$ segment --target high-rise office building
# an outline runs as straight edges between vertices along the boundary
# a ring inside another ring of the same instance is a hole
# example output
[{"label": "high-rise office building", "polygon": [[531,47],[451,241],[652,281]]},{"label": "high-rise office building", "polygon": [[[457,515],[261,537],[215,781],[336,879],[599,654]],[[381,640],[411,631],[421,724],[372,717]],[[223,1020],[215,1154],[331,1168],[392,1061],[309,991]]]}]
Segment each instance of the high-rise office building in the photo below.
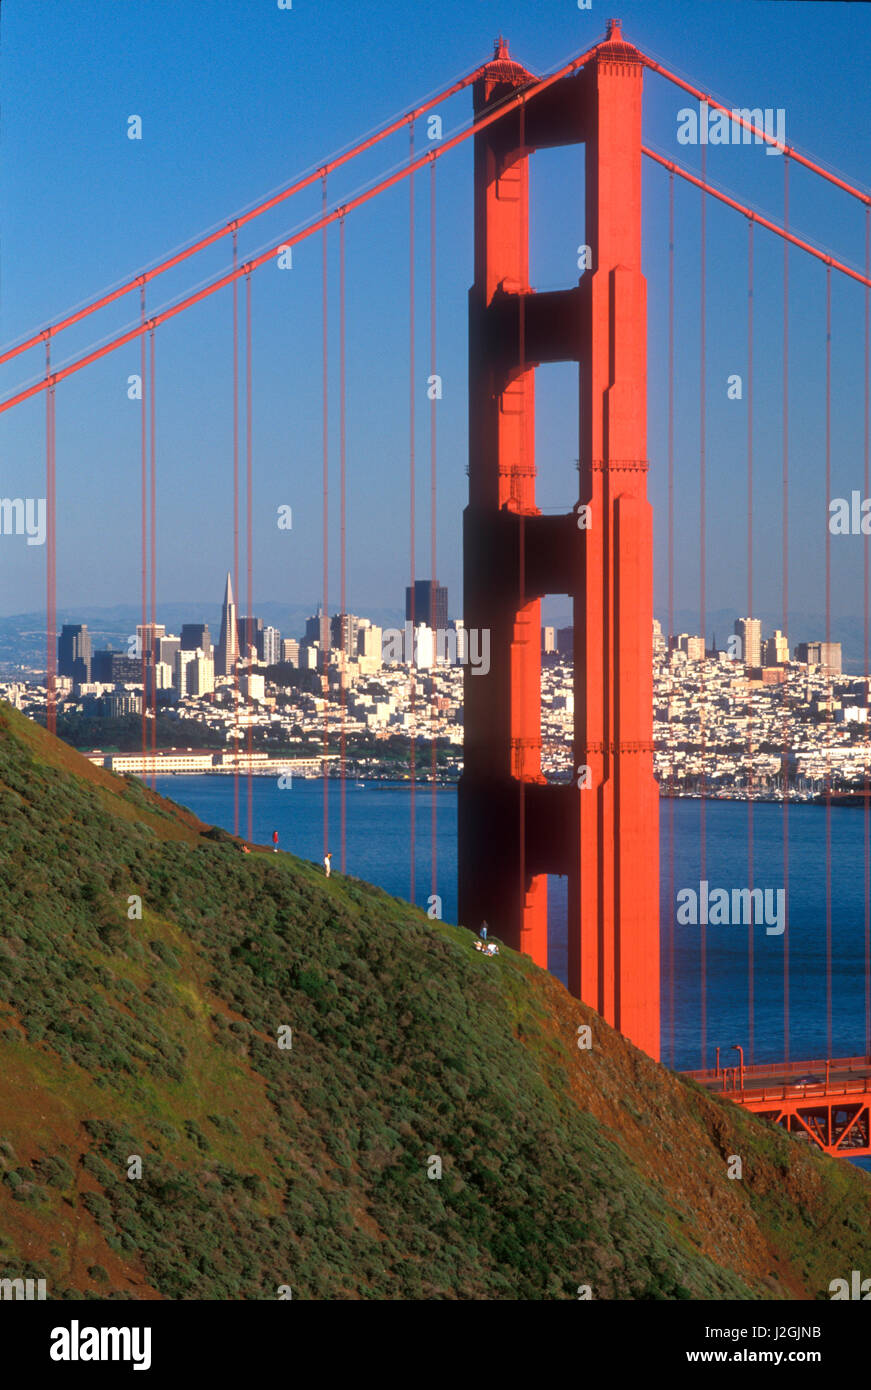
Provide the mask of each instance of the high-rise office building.
[{"label": "high-rise office building", "polygon": [[249,659],[252,654],[259,660],[263,658],[262,638],[263,634],[263,620],[253,616],[243,616],[238,618],[238,636],[240,656],[244,659]]},{"label": "high-rise office building", "polygon": [[357,655],[369,659],[376,659],[380,661],[382,654],[382,628],[369,623],[367,626],[358,628],[357,637]]},{"label": "high-rise office building", "polygon": [[192,661],[188,663],[187,671],[188,677],[188,693],[193,696],[203,696],[210,693],[214,690],[214,663],[212,657],[206,655],[201,649],[194,653]]},{"label": "high-rise office building", "polygon": [[778,628],[763,644],[762,653],[762,666],[769,667],[783,665],[789,661],[789,655],[788,640]]},{"label": "high-rise office building", "polygon": [[430,580],[416,580],[413,587],[406,586],[406,621],[414,621],[415,627],[423,623],[435,631],[445,631],[448,623],[448,598],[447,587],[439,585],[436,579]]},{"label": "high-rise office building", "polygon": [[319,606],[316,614],[306,621],[304,642],[309,645],[317,643],[322,651],[330,649],[330,635],[331,625],[328,616],[324,614],[322,606]]},{"label": "high-rise office building", "polygon": [[829,674],[841,674],[842,668],[842,646],[840,642],[832,642],[816,641],[807,643],[799,643],[796,649],[796,660],[811,665],[817,665],[826,669]]},{"label": "high-rise office building", "polygon": [[332,616],[330,627],[330,646],[344,652],[348,657],[355,657],[357,653],[358,621],[356,615],[339,613]]},{"label": "high-rise office building", "polygon": [[187,651],[194,651],[199,648],[207,655],[212,655],[212,644],[208,624],[183,624],[181,629],[180,648]]},{"label": "high-rise office building", "polygon": [[173,688],[180,697],[188,695],[187,684],[187,663],[193,660],[193,654],[185,649],[180,649],[175,656],[173,664]]},{"label": "high-rise office building", "polygon": [[140,656],[143,652],[150,661],[153,651],[160,639],[166,635],[166,629],[164,624],[147,624],[137,624],[136,629],[138,652]]},{"label": "high-rise office building", "polygon": [[160,691],[165,690],[169,690],[173,687],[174,658],[172,662],[160,661],[157,662],[154,669],[155,675],[155,688]]},{"label": "high-rise office building", "polygon": [[281,661],[286,664],[297,666],[299,665],[300,644],[296,639],[283,639],[281,643]]},{"label": "high-rise office building", "polygon": [[256,701],[261,702],[265,699],[265,679],[263,675],[247,671],[240,680],[240,688],[243,695],[248,702]]},{"label": "high-rise office building", "polygon": [[179,637],[171,634],[156,639],[156,662],[173,666],[175,655],[182,645]]},{"label": "high-rise office building", "polygon": [[262,650],[261,654],[263,662],[268,666],[278,664],[281,659],[281,635],[280,630],[272,626],[265,626],[262,633]]},{"label": "high-rise office building", "polygon": [[557,652],[564,658],[573,658],[574,638],[573,627],[559,628],[556,635],[557,639]]},{"label": "high-rise office building", "polygon": [[75,684],[88,684],[91,679],[91,642],[87,627],[84,623],[74,625],[64,625],[58,638],[58,675],[71,678]]},{"label": "high-rise office building", "polygon": [[189,696],[195,697],[207,694],[214,690],[214,663],[212,657],[205,654],[201,648],[194,651],[180,649],[175,658],[173,686],[180,697]]},{"label": "high-rise office building", "polygon": [[93,652],[91,662],[91,681],[95,683],[110,684],[142,684],[142,660],[111,649],[106,649]]},{"label": "high-rise office building", "polygon": [[543,654],[551,654],[556,652],[556,629],[552,626],[544,626],[541,631],[542,633],[542,642],[541,649]]},{"label": "high-rise office building", "polygon": [[220,635],[215,658],[215,675],[233,675],[239,656],[236,609],[230,573],[227,574],[222,612]]},{"label": "high-rise office building", "polygon": [[116,718],[132,715],[138,715],[142,713],[142,695],[124,691],[119,692],[110,692],[104,695],[101,702],[102,712],[105,717]]},{"label": "high-rise office building", "polygon": [[739,657],[747,666],[758,667],[762,665],[761,646],[761,621],[749,617],[736,620],[734,626],[734,633],[741,638],[741,650]]},{"label": "high-rise office building", "polygon": [[704,660],[706,655],[705,642],[704,637],[681,633],[669,637],[668,642],[669,651],[681,651],[691,660]]}]

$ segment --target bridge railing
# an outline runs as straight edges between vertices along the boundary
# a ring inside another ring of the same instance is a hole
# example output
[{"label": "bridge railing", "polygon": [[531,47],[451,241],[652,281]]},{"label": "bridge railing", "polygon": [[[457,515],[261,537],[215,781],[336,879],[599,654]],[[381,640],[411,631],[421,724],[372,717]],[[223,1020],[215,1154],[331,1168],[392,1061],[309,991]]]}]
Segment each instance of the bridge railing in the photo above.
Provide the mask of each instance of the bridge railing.
[{"label": "bridge railing", "polygon": [[[763,1076],[804,1074],[817,1070],[823,1072],[871,1072],[871,1055],[861,1055],[844,1058],[826,1058],[780,1063],[775,1062],[751,1064],[743,1067],[744,1079]],[[723,1079],[742,1069],[732,1066],[720,1067],[709,1069],[683,1071],[681,1074],[702,1084]]]},{"label": "bridge railing", "polygon": [[746,1105],[791,1100],[836,1099],[846,1095],[871,1096],[871,1076],[837,1081],[801,1084],[785,1084],[757,1089],[735,1088],[724,1092],[740,1103]]}]

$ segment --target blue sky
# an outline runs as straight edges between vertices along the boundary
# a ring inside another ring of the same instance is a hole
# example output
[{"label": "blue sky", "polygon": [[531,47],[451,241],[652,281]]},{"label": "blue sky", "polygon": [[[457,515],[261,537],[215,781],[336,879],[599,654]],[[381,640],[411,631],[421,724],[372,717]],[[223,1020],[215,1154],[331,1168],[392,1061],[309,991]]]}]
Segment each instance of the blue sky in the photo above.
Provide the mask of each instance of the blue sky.
[{"label": "blue sky", "polygon": [[[9,344],[230,217],[486,59],[500,31],[530,70],[548,70],[602,37],[610,11],[599,3],[444,0],[439,4],[298,0],[285,12],[272,0],[76,0],[5,0],[0,42],[0,341]],[[626,0],[618,9],[628,39],[729,104],[785,108],[787,141],[858,183],[871,161],[871,99],[866,82],[871,16],[863,4]],[[401,604],[410,573],[408,470],[408,186],[405,182],[347,220],[348,600],[353,611]],[[253,279],[254,600],[316,604],[321,590],[321,241],[300,245],[289,273],[266,267]],[[158,601],[218,599],[232,554],[230,296],[226,291],[160,331],[157,339]],[[139,590],[139,413],[125,392],[140,357],[134,345],[78,375],[57,392],[58,592],[61,606],[136,601]],[[707,608],[747,611],[746,404],[726,400],[726,376],[746,372],[746,222],[709,204],[707,359]],[[461,512],[466,496],[466,294],[472,277],[471,142],[437,165],[438,368],[445,385],[438,411],[438,572],[460,612]],[[821,611],[827,499],[824,484],[824,270],[791,253],[791,608]],[[780,611],[782,244],[759,230],[755,239],[754,610]],[[676,607],[691,610],[699,598],[699,195],[679,185],[676,192]],[[650,312],[650,494],[655,504],[657,611],[665,607],[667,175],[645,169],[645,250]],[[532,174],[532,280],[541,290],[573,283],[583,228],[583,151],[536,154]],[[833,496],[863,488],[863,289],[833,276]],[[576,370],[566,365],[538,372],[537,429],[540,504],[567,510],[577,498]],[[859,205],[795,168],[790,179],[794,230],[862,268],[865,214]],[[428,340],[428,176],[417,179],[418,576],[429,574]],[[0,418],[0,493],[43,496],[44,404],[41,397]],[[784,160],[743,147],[708,151],[708,177],[780,220]],[[0,536],[0,614],[44,605],[44,550]],[[338,231],[330,239],[331,608],[338,605]],[[677,113],[689,100],[653,74],[646,75],[645,139],[663,152],[697,169],[699,151],[676,144]],[[862,614],[861,537],[832,541],[834,614]],[[314,189],[239,234],[242,258],[313,216],[321,195]],[[152,310],[227,268],[227,241],[149,288]],[[404,132],[330,180],[331,204],[408,156]],[[57,341],[57,361],[76,354],[136,317],[130,297]],[[40,371],[39,352],[0,370],[2,396]],[[447,133],[468,121],[472,101],[466,92],[439,110]],[[275,514],[283,503],[293,508],[293,531],[278,531]],[[130,114],[142,116],[143,140],[125,137]]]}]

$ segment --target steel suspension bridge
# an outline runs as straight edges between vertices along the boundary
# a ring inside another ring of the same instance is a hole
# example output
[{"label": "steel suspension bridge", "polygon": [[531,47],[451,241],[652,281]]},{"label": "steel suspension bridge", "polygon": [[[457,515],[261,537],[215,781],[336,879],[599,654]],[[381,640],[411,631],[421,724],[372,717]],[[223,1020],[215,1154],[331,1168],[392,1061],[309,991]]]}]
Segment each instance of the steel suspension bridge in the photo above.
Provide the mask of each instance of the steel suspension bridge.
[{"label": "steel suspension bridge", "polygon": [[[227,344],[232,364],[233,580],[237,596],[244,563],[249,614],[254,612],[252,279],[311,237],[322,241],[323,602],[328,603],[330,450],[328,396],[337,391],[339,414],[339,611],[347,614],[346,230],[358,210],[404,182],[409,189],[409,517],[412,597],[415,583],[416,413],[420,390],[415,323],[415,192],[426,174],[429,206],[429,381],[437,376],[436,170],[464,141],[474,141],[474,279],[469,298],[469,503],[464,516],[464,622],[491,635],[491,667],[486,674],[465,671],[464,771],[459,788],[459,921],[498,921],[500,937],[547,968],[547,876],[556,873],[568,879],[568,988],[654,1058],[674,1032],[674,926],[660,934],[659,796],[653,768],[653,517],[647,494],[647,288],[642,269],[642,163],[662,171],[668,197],[668,506],[667,511],[669,632],[674,631],[675,523],[675,185],[681,183],[699,195],[701,222],[698,298],[702,381],[705,369],[709,260],[706,209],[711,201],[730,211],[747,247],[747,612],[753,613],[754,250],[761,235],[783,244],[782,434],[783,612],[788,614],[789,357],[789,256],[799,254],[820,266],[825,306],[825,486],[831,496],[832,277],[864,295],[864,485],[868,497],[871,357],[871,195],[776,137],[756,111],[728,107],[634,47],[612,20],[603,40],[542,78],[525,69],[500,39],[490,60],[269,198],[91,302],[1,352],[0,367],[40,353],[40,374],[0,401],[0,414],[45,399],[47,726],[57,727],[57,393],[87,387],[87,369],[108,355],[137,346],[142,387],[139,439],[140,591],[143,633],[156,625],[159,339],[172,319],[194,323],[197,306],[216,295],[228,304]],[[752,921],[747,934],[749,1058],[692,1072],[700,1082],[836,1155],[871,1154],[871,863],[866,769],[864,958],[865,1024],[861,1055],[835,1059],[831,1049],[833,1007],[831,865],[827,861],[826,976],[827,1057],[815,1062],[790,1058],[790,931],[783,932],[783,1048],[779,1063],[753,1063],[755,965]],[[779,150],[783,175],[783,216],[770,218],[710,180],[704,147],[700,174],[643,142],[643,84],[649,75],[670,83],[749,142]],[[586,260],[576,284],[536,293],[529,270],[529,166],[535,150],[583,145]],[[535,369],[552,361],[578,364],[579,484],[577,505],[563,515],[545,515],[536,503]],[[571,784],[547,784],[541,768],[541,599],[552,594],[568,595],[574,606],[574,724]],[[864,209],[865,259],[861,270],[821,249],[790,226],[790,177],[794,170],[825,183]],[[320,185],[321,212],[247,260],[238,253],[241,229]],[[330,202],[330,181],[340,168],[403,133],[410,139],[407,159],[345,201]],[[154,283],[218,243],[229,244],[232,266],[160,309],[148,310]],[[57,350],[65,331],[127,298],[138,306],[138,321],[78,355],[62,361]],[[414,134],[422,119],[471,87],[473,120],[418,154]],[[415,796],[426,779],[431,783],[432,887],[436,892],[436,744],[427,778],[411,738],[411,899],[415,892]],[[705,632],[707,423],[704,388],[699,392],[700,613]],[[143,756],[156,756],[157,671],[142,643]],[[338,237],[339,383],[330,380],[328,236]],[[429,393],[430,560],[436,577],[437,395]],[[706,1016],[708,940],[700,928],[701,1061],[710,1063]],[[339,749],[339,867],[346,869],[345,727]],[[864,671],[869,671],[869,554],[864,552]],[[825,540],[826,640],[831,639],[832,575],[828,531]],[[324,849],[330,842],[330,786],[324,773]],[[784,869],[789,864],[788,802],[783,803]],[[246,829],[252,838],[252,792],[249,773]],[[240,827],[239,776],[236,772],[235,829]],[[667,875],[674,881],[673,826]],[[327,652],[323,652],[322,687],[328,692]],[[420,725],[428,711],[411,709]]]}]

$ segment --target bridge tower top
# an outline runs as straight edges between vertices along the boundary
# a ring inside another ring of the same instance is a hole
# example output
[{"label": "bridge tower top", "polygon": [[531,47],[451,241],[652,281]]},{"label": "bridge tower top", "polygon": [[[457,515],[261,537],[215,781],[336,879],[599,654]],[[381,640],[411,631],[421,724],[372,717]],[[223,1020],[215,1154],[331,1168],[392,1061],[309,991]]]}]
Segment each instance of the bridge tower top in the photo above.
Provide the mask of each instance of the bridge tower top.
[{"label": "bridge tower top", "polygon": [[516,86],[535,80],[533,74],[511,57],[507,40],[501,34],[494,43],[493,58],[482,68],[482,76],[485,82],[488,96],[494,84],[507,83]]},{"label": "bridge tower top", "polygon": [[622,33],[621,23],[620,19],[609,19],[605,39],[597,46],[597,54],[603,59],[641,61],[642,56],[639,50],[625,39]]}]

